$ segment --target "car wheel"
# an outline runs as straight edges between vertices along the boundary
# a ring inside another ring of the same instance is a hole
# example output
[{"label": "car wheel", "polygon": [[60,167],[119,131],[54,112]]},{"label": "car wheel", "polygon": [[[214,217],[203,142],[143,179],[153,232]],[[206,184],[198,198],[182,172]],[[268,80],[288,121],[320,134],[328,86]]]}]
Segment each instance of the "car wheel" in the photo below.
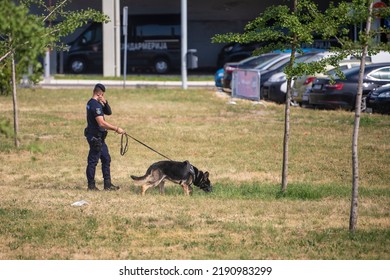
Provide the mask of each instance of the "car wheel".
[{"label": "car wheel", "polygon": [[163,58],[159,58],[155,60],[154,65],[154,71],[160,74],[164,74],[168,72],[169,70],[169,64],[167,59]]},{"label": "car wheel", "polygon": [[69,64],[71,72],[77,74],[83,73],[86,71],[87,65],[84,59],[80,58],[72,58]]}]

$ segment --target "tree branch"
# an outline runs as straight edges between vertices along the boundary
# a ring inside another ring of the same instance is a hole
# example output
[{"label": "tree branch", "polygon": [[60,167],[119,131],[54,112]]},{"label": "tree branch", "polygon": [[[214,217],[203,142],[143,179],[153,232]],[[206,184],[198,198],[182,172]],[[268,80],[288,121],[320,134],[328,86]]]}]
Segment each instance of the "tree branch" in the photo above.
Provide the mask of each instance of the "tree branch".
[{"label": "tree branch", "polygon": [[0,63],[3,59],[7,58],[11,53],[12,55],[12,51],[10,51],[5,54],[5,55],[0,58]]},{"label": "tree branch", "polygon": [[43,19],[43,23],[44,22],[57,10],[67,2],[69,0],[65,0],[57,6]]}]

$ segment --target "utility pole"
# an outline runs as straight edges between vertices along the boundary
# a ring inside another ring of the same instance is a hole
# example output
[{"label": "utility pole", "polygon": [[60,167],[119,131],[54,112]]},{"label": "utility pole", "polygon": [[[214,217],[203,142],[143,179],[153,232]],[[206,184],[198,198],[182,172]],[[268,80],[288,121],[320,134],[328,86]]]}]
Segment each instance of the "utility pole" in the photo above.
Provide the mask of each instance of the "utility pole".
[{"label": "utility pole", "polygon": [[181,0],[181,68],[182,82],[182,86],[183,90],[188,88],[187,81],[187,0]]}]

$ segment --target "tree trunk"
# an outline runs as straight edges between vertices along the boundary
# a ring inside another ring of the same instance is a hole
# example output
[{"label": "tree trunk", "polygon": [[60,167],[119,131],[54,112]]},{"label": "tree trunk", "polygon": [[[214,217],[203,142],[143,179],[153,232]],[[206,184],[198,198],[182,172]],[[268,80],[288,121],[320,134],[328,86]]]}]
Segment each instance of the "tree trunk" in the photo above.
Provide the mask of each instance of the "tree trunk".
[{"label": "tree trunk", "polygon": [[[289,146],[289,142],[290,120],[290,114],[291,94],[291,90],[292,78],[288,76],[287,83],[286,101],[285,108],[285,124],[284,131],[283,152],[283,156],[282,179],[282,183],[281,190],[283,194],[287,190],[288,178],[288,168]],[[293,67],[295,61],[296,47],[298,45],[297,41],[297,37],[295,33],[292,44],[290,60],[290,66]],[[297,1],[299,0],[294,0],[293,5],[293,12],[296,13],[297,11]]]},{"label": "tree trunk", "polygon": [[20,144],[19,142],[18,135],[19,126],[18,113],[17,99],[16,84],[16,72],[15,65],[14,54],[12,54],[12,59],[11,57],[12,63],[12,79],[13,97],[13,101],[14,121],[14,142],[16,147],[18,148]]},{"label": "tree trunk", "polygon": [[[287,84],[286,100],[285,109],[285,123],[284,132],[283,153],[283,158],[282,179],[282,187],[281,189],[283,193],[286,191],[288,182],[288,166],[289,146],[289,142],[290,120],[290,115],[291,93],[291,85],[292,79],[288,77]],[[294,54],[292,52],[291,55],[292,57],[295,56],[295,51]]]},{"label": "tree trunk", "polygon": [[[349,228],[350,232],[354,232],[356,228],[357,224],[358,210],[358,199],[359,177],[358,145],[358,141],[360,121],[362,100],[363,82],[364,73],[365,67],[365,63],[368,50],[368,42],[367,40],[363,48],[359,75],[358,90],[356,99],[354,125],[352,141],[352,172],[353,176],[352,181],[352,189],[351,208],[350,215]],[[365,34],[367,39],[371,28],[373,1],[371,0],[369,6],[369,17],[367,18]]]}]

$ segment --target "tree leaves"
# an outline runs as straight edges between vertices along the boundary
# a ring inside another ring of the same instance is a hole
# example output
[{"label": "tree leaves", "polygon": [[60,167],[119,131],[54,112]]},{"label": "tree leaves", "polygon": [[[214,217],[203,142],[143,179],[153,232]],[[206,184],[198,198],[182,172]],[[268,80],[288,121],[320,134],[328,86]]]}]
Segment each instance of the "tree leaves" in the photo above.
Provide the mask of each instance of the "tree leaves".
[{"label": "tree leaves", "polygon": [[[43,67],[38,63],[38,59],[49,49],[61,46],[61,37],[69,35],[78,28],[91,21],[100,22],[108,22],[110,18],[98,11],[91,9],[76,11],[67,11],[66,6],[70,0],[55,1],[53,6],[46,5],[47,1],[39,0],[21,0],[17,6],[14,1],[4,0],[0,0],[0,71],[2,71],[0,78],[0,87],[1,93],[8,93],[10,89],[11,74],[9,57],[13,52],[17,65],[17,73],[19,78],[23,75],[30,73],[29,76],[35,83],[41,76]],[[32,14],[28,11],[33,6],[44,12],[40,15]]]}]

